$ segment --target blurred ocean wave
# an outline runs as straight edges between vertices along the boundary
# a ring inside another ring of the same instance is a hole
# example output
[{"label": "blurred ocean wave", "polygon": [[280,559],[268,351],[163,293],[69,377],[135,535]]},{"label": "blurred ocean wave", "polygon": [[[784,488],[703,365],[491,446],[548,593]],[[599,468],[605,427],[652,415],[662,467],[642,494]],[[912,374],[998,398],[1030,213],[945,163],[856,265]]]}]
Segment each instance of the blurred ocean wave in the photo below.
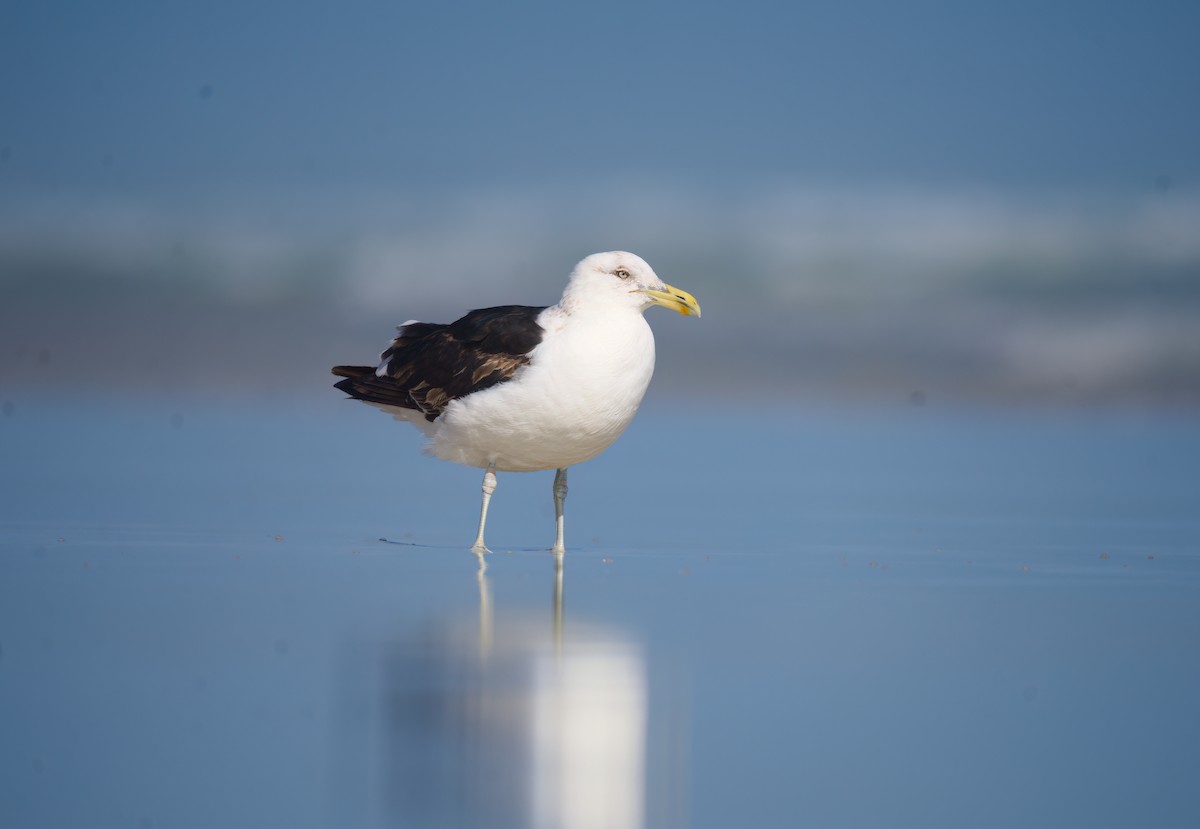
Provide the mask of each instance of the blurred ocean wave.
[{"label": "blurred ocean wave", "polygon": [[702,326],[684,326],[659,318],[660,385],[664,393],[752,398],[801,396],[833,401],[992,402],[1179,405],[1200,403],[1200,201],[1165,185],[1133,201],[1089,196],[812,188],[720,195],[614,183],[597,191],[493,191],[431,197],[357,192],[306,194],[285,205],[230,197],[179,210],[146,203],[25,203],[0,210],[0,380],[14,390],[91,388],[286,393],[322,386],[328,364],[372,359],[398,322],[414,317],[447,321],[468,308],[507,303],[550,304],[574,261],[595,250],[621,248],[638,251],[667,279],[697,294],[706,310]]}]

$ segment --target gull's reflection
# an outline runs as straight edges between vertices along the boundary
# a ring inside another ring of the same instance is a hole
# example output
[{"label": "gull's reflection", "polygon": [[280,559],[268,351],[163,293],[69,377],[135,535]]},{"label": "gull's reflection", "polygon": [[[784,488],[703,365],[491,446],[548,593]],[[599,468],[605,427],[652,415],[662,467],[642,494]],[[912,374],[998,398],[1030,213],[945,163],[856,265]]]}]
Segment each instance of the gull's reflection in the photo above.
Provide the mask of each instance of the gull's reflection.
[{"label": "gull's reflection", "polygon": [[561,654],[562,644],[563,608],[563,583],[564,553],[555,553],[555,575],[553,601],[553,629],[554,643],[556,652]]},{"label": "gull's reflection", "polygon": [[550,614],[496,610],[486,563],[481,555],[478,570],[478,625],[461,618],[436,621],[422,637],[383,647],[379,674],[364,665],[358,676],[377,675],[382,684],[377,727],[368,725],[366,738],[379,762],[368,761],[368,788],[380,799],[367,806],[372,824],[422,827],[458,826],[639,829],[646,824],[648,683],[642,645],[620,630],[565,619],[562,558],[555,560]]},{"label": "gull's reflection", "polygon": [[532,826],[586,829],[593,827],[639,827],[643,826],[645,731],[647,695],[644,661],[640,648],[611,632],[592,635],[563,648],[563,559],[556,556],[553,609],[554,655],[535,654],[530,689],[532,720],[530,725]]},{"label": "gull's reflection", "polygon": [[477,578],[479,590],[479,653],[481,659],[486,659],[490,652],[492,644],[493,627],[494,623],[493,619],[490,586],[486,575],[487,567],[485,555],[481,552],[476,554],[478,558],[478,565]]}]

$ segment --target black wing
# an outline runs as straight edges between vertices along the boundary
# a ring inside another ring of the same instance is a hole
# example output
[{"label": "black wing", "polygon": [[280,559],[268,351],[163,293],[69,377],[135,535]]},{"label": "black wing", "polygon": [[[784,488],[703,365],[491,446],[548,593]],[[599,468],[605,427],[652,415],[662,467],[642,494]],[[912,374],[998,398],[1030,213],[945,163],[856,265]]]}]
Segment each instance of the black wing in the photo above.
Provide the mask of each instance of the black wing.
[{"label": "black wing", "polygon": [[356,399],[420,411],[428,421],[434,421],[451,401],[509,380],[519,368],[529,363],[529,352],[540,343],[544,332],[536,319],[545,307],[503,306],[472,311],[449,325],[415,322],[400,327],[398,335],[380,356],[386,372],[378,377],[375,368],[360,366],[337,366],[332,369],[334,374],[345,378],[334,386]]}]

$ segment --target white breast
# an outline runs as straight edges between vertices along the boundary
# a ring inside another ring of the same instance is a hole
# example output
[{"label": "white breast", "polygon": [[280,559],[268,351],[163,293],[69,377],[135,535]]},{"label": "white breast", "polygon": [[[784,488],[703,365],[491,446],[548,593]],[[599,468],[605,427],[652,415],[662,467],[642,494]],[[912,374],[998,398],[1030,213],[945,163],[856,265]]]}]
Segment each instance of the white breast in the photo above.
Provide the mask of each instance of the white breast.
[{"label": "white breast", "polygon": [[597,456],[621,434],[637,411],[654,369],[654,339],[650,328],[639,311],[615,314],[566,314],[554,306],[538,319],[546,330],[545,338],[531,354],[531,363],[510,381],[451,403],[438,420],[428,451],[440,458],[478,467],[494,462],[499,471],[529,471],[567,467]]}]

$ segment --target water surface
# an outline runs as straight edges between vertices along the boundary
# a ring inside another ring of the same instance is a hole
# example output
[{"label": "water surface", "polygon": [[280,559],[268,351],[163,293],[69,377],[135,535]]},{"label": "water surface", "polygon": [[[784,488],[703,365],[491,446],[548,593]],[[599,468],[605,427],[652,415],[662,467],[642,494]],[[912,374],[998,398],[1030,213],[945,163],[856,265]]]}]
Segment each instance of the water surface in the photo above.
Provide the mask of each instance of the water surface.
[{"label": "water surface", "polygon": [[928,411],[817,413],[781,408],[764,414],[676,407],[647,410],[606,456],[572,470],[566,559],[560,571],[546,549],[553,538],[552,474],[503,475],[493,505],[485,569],[470,552],[481,474],[420,456],[418,435],[363,407],[315,404],[269,408],[232,404],[78,406],[19,401],[0,422],[0,672],[0,824],[7,826],[713,826],[753,825],[1196,826],[1200,809],[1190,791],[1200,762],[1200,520],[1195,512],[1200,433],[1188,417]]}]

